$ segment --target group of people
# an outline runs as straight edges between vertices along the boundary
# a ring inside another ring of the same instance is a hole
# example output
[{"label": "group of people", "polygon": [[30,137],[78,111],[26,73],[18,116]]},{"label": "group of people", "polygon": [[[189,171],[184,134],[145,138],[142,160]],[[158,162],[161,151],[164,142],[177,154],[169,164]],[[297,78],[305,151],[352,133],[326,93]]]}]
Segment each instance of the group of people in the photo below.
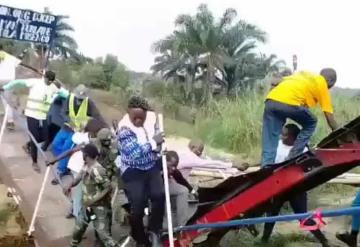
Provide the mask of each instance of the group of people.
[{"label": "group of people", "polygon": [[[160,132],[157,116],[144,98],[137,96],[130,97],[127,109],[127,113],[117,125],[110,127],[99,112],[94,102],[89,98],[88,90],[84,85],[80,85],[70,92],[57,82],[55,73],[51,71],[46,71],[43,78],[12,80],[0,88],[1,91],[7,91],[21,86],[29,88],[29,95],[24,113],[26,117],[29,141],[23,148],[31,155],[33,169],[37,172],[41,172],[41,168],[38,162],[38,149],[45,151],[50,150],[55,158],[47,162],[47,166],[57,164],[57,176],[50,182],[54,185],[60,184],[63,188],[65,194],[71,198],[72,205],[66,218],[75,218],[76,223],[71,242],[71,246],[78,246],[90,221],[94,224],[97,241],[104,246],[121,246],[111,237],[112,204],[115,188],[125,191],[128,202],[122,206],[128,210],[132,241],[138,246],[161,246],[160,235],[161,231],[164,227],[165,207],[164,184],[163,180],[161,156],[161,145],[164,141],[164,134]],[[178,152],[169,150],[166,154],[167,165],[169,169],[170,193],[174,208],[174,226],[184,225],[191,216],[189,201],[196,201],[197,195],[196,189],[189,183],[187,178],[192,167],[199,169],[214,169],[232,173],[231,163],[201,158],[204,146],[200,140],[192,140],[189,144],[188,149]],[[150,210],[149,222],[145,228],[143,221],[145,207]],[[69,175],[73,177],[72,182],[68,185],[63,178]]]},{"label": "group of people", "polygon": [[[50,149],[56,158],[46,164],[51,165],[57,164],[57,175],[51,183],[62,185],[65,194],[71,198],[72,206],[66,218],[75,217],[76,223],[70,246],[79,246],[89,222],[93,222],[97,240],[104,246],[120,246],[111,236],[112,209],[112,200],[114,196],[114,188],[124,191],[128,202],[128,217],[131,230],[131,236],[136,246],[161,246],[160,235],[164,227],[165,205],[165,197],[162,166],[162,145],[164,141],[164,133],[160,131],[157,116],[145,99],[139,96],[132,96],[128,103],[126,115],[117,124],[110,127],[101,115],[94,102],[89,97],[88,90],[84,85],[80,85],[70,92],[57,82],[55,73],[47,70],[42,78],[21,80],[12,80],[0,88],[2,92],[21,86],[30,88],[28,99],[24,113],[26,117],[30,139],[23,149],[31,155],[33,168],[37,172],[41,171],[37,156],[39,147],[44,151]],[[334,86],[337,78],[335,70],[327,68],[316,74],[306,72],[286,73],[274,83],[265,101],[262,137],[262,167],[267,168],[295,157],[308,150],[307,145],[315,130],[317,121],[309,108],[319,104],[332,131],[339,127],[334,118],[329,89]],[[237,175],[238,169],[234,171],[231,163],[202,158],[204,144],[197,140],[191,140],[187,150],[166,152],[171,200],[174,207],[174,226],[184,225],[191,216],[189,200],[196,200],[197,191],[188,181],[189,172],[193,169],[218,169]],[[305,192],[288,199],[295,213],[303,213],[307,211],[307,196]],[[357,246],[358,219],[354,218],[352,233],[341,233],[336,236],[350,247]],[[312,230],[313,235],[321,242],[323,247],[329,246],[328,240],[320,230]],[[275,224],[265,224],[262,241],[267,242]],[[284,201],[274,201],[273,208],[266,214],[274,216],[278,214]],[[144,215],[147,207],[150,211],[149,223],[144,227]],[[73,179],[70,184],[63,184],[62,177],[71,175]],[[315,221],[309,220],[305,224],[314,226]],[[286,123],[288,119],[296,123]]]}]

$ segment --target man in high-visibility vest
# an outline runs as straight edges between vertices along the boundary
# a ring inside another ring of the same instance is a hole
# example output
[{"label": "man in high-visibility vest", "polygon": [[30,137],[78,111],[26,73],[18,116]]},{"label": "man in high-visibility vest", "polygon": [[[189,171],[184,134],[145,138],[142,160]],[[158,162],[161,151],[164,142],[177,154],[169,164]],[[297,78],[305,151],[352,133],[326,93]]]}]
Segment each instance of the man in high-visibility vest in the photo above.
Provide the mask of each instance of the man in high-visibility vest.
[{"label": "man in high-visibility vest", "polygon": [[[105,122],[103,118],[96,107],[94,102],[89,98],[88,94],[88,90],[83,84],[79,84],[69,96],[66,101],[63,105],[63,116],[65,123],[61,130],[57,134],[54,139],[53,144],[52,151],[55,156],[57,156],[71,149],[74,145],[72,141],[72,135],[76,132],[82,131],[90,118],[94,118],[102,122]],[[57,167],[57,171],[60,178],[68,173],[67,165],[69,158],[60,161]],[[53,185],[59,184],[56,178],[52,182]]]},{"label": "man in high-visibility vest", "polygon": [[[47,127],[46,118],[51,104],[54,98],[58,95],[65,97],[69,96],[68,95],[68,91],[62,88],[60,84],[55,82],[55,73],[47,70],[43,78],[25,79],[15,80],[11,81],[2,87],[0,91],[13,89],[13,88],[22,86],[23,87],[28,87],[30,90],[25,110],[25,115],[27,119],[27,125],[29,130],[31,134],[34,138],[37,143],[40,143],[44,141],[46,137]],[[36,172],[40,172],[40,168],[37,163],[38,154],[37,153],[37,146],[30,137],[29,149],[32,159],[32,164],[33,168]]]},{"label": "man in high-visibility vest", "polygon": [[100,121],[105,122],[105,121],[99,112],[94,102],[90,99],[88,95],[89,91],[85,85],[79,84],[70,95],[67,101],[64,105],[65,122],[69,123],[74,129],[74,130],[78,131],[84,128],[90,117],[96,119]]}]

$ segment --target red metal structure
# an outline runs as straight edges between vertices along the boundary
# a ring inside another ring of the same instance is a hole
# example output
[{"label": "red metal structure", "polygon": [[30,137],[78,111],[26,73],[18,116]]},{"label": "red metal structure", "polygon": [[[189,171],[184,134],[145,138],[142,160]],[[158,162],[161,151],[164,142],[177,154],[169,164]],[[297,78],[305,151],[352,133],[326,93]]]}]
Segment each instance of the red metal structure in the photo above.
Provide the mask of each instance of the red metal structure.
[{"label": "red metal structure", "polygon": [[[332,133],[321,142],[314,151],[305,153],[296,158],[280,164],[251,173],[231,178],[213,188],[203,188],[199,189],[200,201],[204,206],[199,207],[194,216],[189,220],[188,225],[197,224],[212,223],[242,218],[249,218],[263,213],[271,207],[271,199],[283,200],[287,200],[288,196],[295,193],[309,190],[336,177],[360,164],[360,143],[357,142],[360,136],[360,116],[346,125],[342,128]],[[200,231],[180,232],[174,246],[183,247],[187,247],[197,237],[203,234],[208,234],[208,238],[206,246],[216,246],[222,237],[229,229],[223,230],[209,231]]]}]

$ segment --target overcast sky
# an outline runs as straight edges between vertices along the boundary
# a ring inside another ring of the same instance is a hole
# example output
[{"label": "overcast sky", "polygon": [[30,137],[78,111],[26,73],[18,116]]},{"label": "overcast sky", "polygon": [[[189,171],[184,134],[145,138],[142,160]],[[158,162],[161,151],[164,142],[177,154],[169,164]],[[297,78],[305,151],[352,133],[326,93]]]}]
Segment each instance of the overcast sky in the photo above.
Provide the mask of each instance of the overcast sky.
[{"label": "overcast sky", "polygon": [[71,16],[69,22],[75,29],[74,36],[78,43],[81,52],[88,56],[93,57],[103,56],[108,53],[114,54],[130,69],[137,71],[148,71],[153,62],[154,56],[150,49],[152,43],[162,38],[173,31],[175,18],[178,14],[195,13],[200,3],[207,3],[216,16],[220,16],[226,8],[231,7],[237,9],[239,17],[257,25],[268,33],[269,43],[260,50],[269,53],[274,53],[291,64],[292,54],[298,54],[299,68],[316,72],[323,67],[334,67],[338,73],[338,86],[356,88],[360,88],[360,77],[357,72],[360,55],[360,27],[359,3],[355,0],[300,0],[296,1],[284,0],[165,0],[122,0],[118,1],[110,0],[93,1],[77,0],[1,0],[0,3],[15,7],[32,9],[38,11],[42,11],[44,7],[49,7],[54,14],[62,14]]}]

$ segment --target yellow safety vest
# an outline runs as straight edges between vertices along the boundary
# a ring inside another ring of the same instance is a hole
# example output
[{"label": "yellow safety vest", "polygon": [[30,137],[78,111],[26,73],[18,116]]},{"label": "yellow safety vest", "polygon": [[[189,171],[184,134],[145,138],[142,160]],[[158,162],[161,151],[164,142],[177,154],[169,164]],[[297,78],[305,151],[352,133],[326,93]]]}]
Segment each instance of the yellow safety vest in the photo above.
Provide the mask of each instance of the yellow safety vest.
[{"label": "yellow safety vest", "polygon": [[88,107],[88,98],[86,97],[82,102],[78,110],[77,114],[75,114],[74,103],[75,94],[71,94],[69,100],[69,116],[72,126],[74,126],[76,131],[80,131],[84,128],[87,123],[89,119],[88,115],[87,117]]},{"label": "yellow safety vest", "polygon": [[46,85],[40,78],[38,82],[32,87],[31,87],[27,101],[25,112],[26,116],[34,118],[38,120],[45,120],[51,104],[53,100],[53,98],[57,91],[55,87]]}]

